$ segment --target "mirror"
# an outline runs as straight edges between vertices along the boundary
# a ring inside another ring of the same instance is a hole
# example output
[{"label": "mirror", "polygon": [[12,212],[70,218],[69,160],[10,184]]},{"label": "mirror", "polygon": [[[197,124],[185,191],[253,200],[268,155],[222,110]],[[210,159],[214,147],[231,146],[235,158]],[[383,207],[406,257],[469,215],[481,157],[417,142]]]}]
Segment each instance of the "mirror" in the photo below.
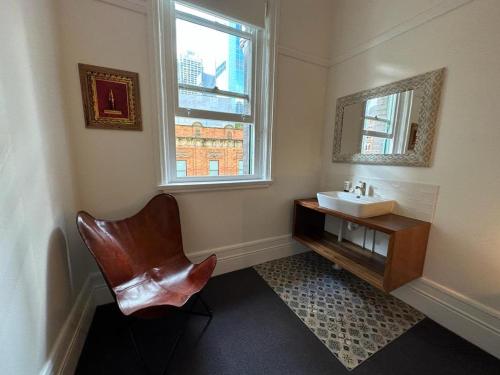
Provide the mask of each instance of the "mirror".
[{"label": "mirror", "polygon": [[402,154],[414,150],[416,141],[416,134],[418,130],[418,117],[423,91],[420,87],[416,90],[411,90],[373,98],[344,107],[343,128],[341,143],[341,153],[380,154],[384,155],[391,154]]},{"label": "mirror", "polygon": [[333,162],[344,162],[393,165],[429,166],[435,125],[444,69],[434,71],[377,88],[361,92],[338,99],[335,128]]}]

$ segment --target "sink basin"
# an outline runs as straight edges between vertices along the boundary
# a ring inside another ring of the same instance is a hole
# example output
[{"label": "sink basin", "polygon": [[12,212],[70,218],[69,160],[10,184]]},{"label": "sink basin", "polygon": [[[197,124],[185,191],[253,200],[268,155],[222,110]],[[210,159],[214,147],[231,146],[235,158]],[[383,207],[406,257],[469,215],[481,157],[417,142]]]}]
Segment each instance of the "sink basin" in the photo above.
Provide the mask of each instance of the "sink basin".
[{"label": "sink basin", "polygon": [[394,207],[395,201],[381,198],[362,196],[358,198],[354,193],[350,193],[339,191],[333,191],[331,192],[323,192],[317,193],[317,197],[320,208],[321,207],[337,211],[349,215],[361,218],[366,218],[391,213]]}]

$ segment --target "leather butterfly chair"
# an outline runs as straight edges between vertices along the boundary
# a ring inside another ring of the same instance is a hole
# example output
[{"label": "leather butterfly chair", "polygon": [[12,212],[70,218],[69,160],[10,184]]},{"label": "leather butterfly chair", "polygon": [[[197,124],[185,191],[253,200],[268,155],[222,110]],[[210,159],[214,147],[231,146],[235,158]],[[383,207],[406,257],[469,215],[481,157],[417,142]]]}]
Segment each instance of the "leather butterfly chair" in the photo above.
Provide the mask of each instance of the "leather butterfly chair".
[{"label": "leather butterfly chair", "polygon": [[[178,205],[174,197],[167,194],[159,194],[150,200],[144,208],[134,216],[121,220],[112,221],[96,219],[86,212],[80,211],[77,215],[77,226],[81,236],[95,259],[122,313],[127,316],[146,318],[164,317],[174,307],[183,307],[194,296],[190,310],[181,309],[180,311],[210,317],[207,326],[212,317],[211,310],[201,297],[199,293],[211,277],[217,261],[216,256],[212,255],[199,264],[192,264],[185,255],[183,249]],[[130,324],[129,330],[134,346],[144,365],[147,368],[135,340]],[[207,313],[199,313],[192,310],[198,300],[202,303]],[[181,330],[169,355],[166,367],[170,360],[183,332]]]}]

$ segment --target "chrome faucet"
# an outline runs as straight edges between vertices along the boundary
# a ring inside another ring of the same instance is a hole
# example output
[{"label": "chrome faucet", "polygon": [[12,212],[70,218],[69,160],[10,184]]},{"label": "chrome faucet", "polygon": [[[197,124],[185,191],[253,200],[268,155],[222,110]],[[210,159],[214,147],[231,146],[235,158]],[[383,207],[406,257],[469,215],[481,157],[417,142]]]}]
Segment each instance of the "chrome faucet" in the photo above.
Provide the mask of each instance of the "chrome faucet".
[{"label": "chrome faucet", "polygon": [[[358,198],[361,196],[365,196],[366,194],[366,182],[360,181],[359,182],[354,189],[354,192]],[[359,189],[359,194],[358,192]]]}]

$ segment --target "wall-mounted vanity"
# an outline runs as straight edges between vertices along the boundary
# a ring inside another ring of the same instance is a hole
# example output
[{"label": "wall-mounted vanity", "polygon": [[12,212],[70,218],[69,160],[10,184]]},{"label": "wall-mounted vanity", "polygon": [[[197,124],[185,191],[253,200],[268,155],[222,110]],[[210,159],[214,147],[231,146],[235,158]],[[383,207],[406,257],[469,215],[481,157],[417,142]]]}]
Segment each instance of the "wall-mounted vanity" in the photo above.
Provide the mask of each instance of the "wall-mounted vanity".
[{"label": "wall-mounted vanity", "polygon": [[[423,269],[431,223],[392,213],[395,202],[385,194],[368,193],[364,182],[360,194],[336,191],[317,194],[320,202],[315,198],[294,201],[294,220],[293,237],[314,251],[381,290],[389,292],[421,276]],[[338,98],[335,119],[332,162],[336,162],[421,167],[430,167],[431,157],[444,73],[443,68],[399,81]],[[426,196],[424,192],[419,192],[419,197]],[[412,202],[421,200],[409,198]],[[380,250],[380,243],[386,246]]]},{"label": "wall-mounted vanity", "polygon": [[[390,213],[368,218],[360,218],[326,208],[320,207],[316,198],[298,200],[294,201],[294,217],[293,238],[317,253],[364,280],[379,289],[389,292],[421,276],[423,269],[430,226],[430,223]],[[347,221],[364,227],[374,236],[379,232],[389,237],[386,256],[377,253],[371,248],[359,245],[345,239],[342,234]],[[341,219],[338,236],[325,230],[325,220],[328,215]]]}]

